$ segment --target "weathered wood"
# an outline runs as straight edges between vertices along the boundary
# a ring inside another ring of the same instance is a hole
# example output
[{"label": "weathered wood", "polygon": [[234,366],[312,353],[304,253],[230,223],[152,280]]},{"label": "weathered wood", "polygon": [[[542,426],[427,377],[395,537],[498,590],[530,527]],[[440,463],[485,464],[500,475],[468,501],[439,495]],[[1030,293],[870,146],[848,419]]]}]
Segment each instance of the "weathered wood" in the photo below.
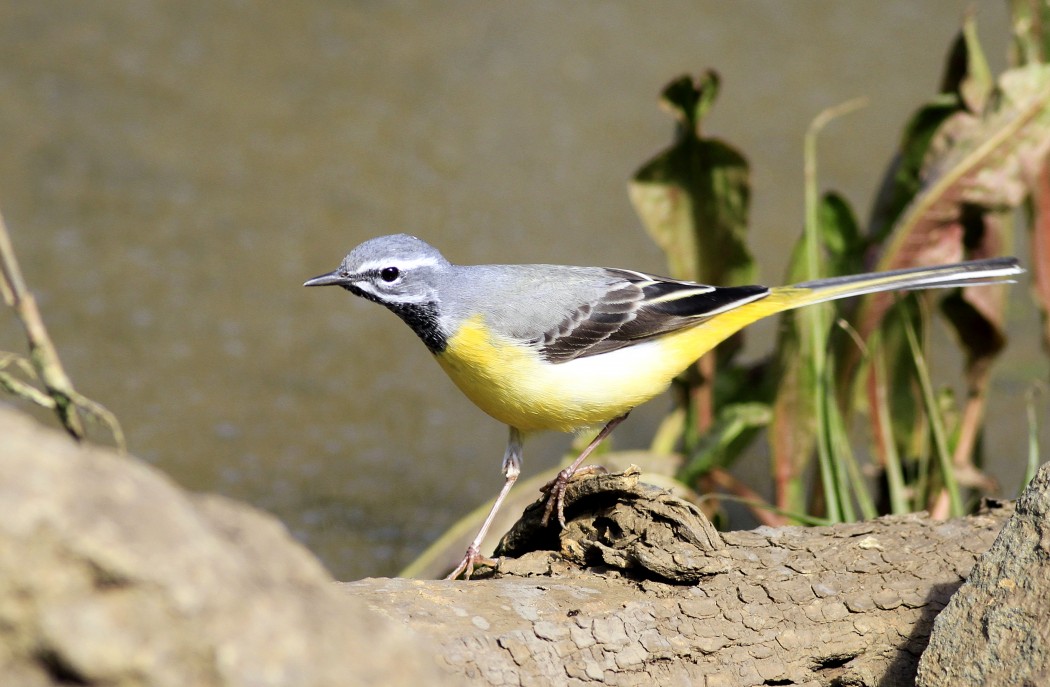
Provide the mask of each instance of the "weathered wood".
[{"label": "weathered wood", "polygon": [[[722,534],[721,541],[705,541],[706,527],[697,535],[692,507],[653,506],[651,488],[629,484],[636,476],[603,476],[609,499],[592,492],[566,510],[571,522],[559,538],[537,525],[530,510],[504,543],[513,551],[533,549],[517,559],[502,561],[495,579],[460,582],[425,582],[405,580],[366,580],[345,585],[347,592],[366,601],[373,608],[434,638],[442,647],[443,660],[450,669],[488,684],[747,685],[911,685],[934,618],[970,571],[977,556],[988,548],[1011,511],[1008,507],[972,517],[939,523],[919,514],[823,528],[770,528]],[[682,560],[698,583],[676,584],[667,581],[666,560]],[[691,533],[671,544],[662,536],[670,531]],[[558,542],[560,553],[526,544]],[[651,554],[654,541],[665,547],[665,555]],[[640,523],[659,512],[654,529]],[[656,569],[639,562],[659,558]],[[578,563],[597,564],[589,570]]]}]

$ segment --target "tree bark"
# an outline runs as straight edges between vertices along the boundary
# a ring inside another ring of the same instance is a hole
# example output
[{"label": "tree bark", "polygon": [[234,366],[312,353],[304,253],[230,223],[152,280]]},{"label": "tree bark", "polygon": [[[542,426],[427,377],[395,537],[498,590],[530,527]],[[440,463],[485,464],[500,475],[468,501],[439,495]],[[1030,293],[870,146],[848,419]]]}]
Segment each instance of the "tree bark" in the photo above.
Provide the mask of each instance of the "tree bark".
[{"label": "tree bark", "polygon": [[502,560],[491,579],[460,582],[427,582],[398,579],[366,580],[345,585],[346,591],[383,613],[435,639],[441,646],[441,661],[453,671],[492,685],[566,684],[667,685],[912,685],[933,621],[1010,516],[1011,507],[1001,506],[971,517],[939,523],[919,514],[823,528],[784,527],[715,534],[697,509],[638,482],[636,471],[581,480],[569,497],[569,525],[562,533],[539,527],[535,505],[503,541],[503,549],[521,557]]}]

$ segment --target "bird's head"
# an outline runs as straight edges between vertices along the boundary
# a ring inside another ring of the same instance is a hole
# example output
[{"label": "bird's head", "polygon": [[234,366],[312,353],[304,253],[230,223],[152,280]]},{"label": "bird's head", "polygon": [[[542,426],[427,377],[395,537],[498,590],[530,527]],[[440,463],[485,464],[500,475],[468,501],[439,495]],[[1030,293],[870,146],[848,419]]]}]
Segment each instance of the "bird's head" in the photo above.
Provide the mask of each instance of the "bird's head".
[{"label": "bird's head", "polygon": [[403,308],[437,303],[437,286],[450,264],[439,251],[420,239],[406,234],[397,234],[370,239],[352,250],[335,271],[318,276],[305,282],[304,286],[318,286],[333,285],[340,286],[363,298],[385,305],[396,312]]}]

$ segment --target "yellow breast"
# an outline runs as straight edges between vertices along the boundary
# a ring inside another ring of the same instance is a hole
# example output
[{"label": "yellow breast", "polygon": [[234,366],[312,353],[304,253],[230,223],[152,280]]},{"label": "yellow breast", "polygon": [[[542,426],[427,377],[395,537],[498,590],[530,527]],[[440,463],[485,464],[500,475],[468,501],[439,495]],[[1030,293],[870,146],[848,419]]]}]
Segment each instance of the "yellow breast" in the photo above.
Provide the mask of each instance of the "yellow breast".
[{"label": "yellow breast", "polygon": [[569,431],[602,424],[651,399],[666,389],[673,378],[718,344],[747,325],[772,314],[811,302],[817,293],[809,289],[782,287],[772,290],[767,297],[718,314],[694,326],[608,352],[554,364],[544,360],[534,348],[522,345],[492,331],[480,315],[467,320],[436,358],[444,370],[465,395],[489,415],[522,431],[549,430]]},{"label": "yellow breast", "polygon": [[547,429],[569,431],[605,423],[661,393],[673,378],[704,353],[735,330],[724,331],[713,322],[610,352],[555,364],[542,359],[535,349],[517,344],[490,331],[479,316],[467,321],[449,341],[446,350],[435,356],[443,369],[467,397],[492,417],[523,431]]}]

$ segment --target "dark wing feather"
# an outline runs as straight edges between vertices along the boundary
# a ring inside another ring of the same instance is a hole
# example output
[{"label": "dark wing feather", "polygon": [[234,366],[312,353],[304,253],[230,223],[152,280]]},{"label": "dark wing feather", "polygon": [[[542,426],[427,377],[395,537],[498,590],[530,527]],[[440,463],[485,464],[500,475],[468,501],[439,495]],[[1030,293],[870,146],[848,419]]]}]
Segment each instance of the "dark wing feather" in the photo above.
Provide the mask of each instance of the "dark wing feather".
[{"label": "dark wing feather", "polygon": [[558,363],[611,351],[650,338],[698,324],[718,313],[765,296],[769,290],[764,286],[713,287],[690,282],[677,281],[633,271],[609,269],[610,287],[599,299],[582,305],[556,327],[546,332],[538,342],[541,353],[547,361]]}]

